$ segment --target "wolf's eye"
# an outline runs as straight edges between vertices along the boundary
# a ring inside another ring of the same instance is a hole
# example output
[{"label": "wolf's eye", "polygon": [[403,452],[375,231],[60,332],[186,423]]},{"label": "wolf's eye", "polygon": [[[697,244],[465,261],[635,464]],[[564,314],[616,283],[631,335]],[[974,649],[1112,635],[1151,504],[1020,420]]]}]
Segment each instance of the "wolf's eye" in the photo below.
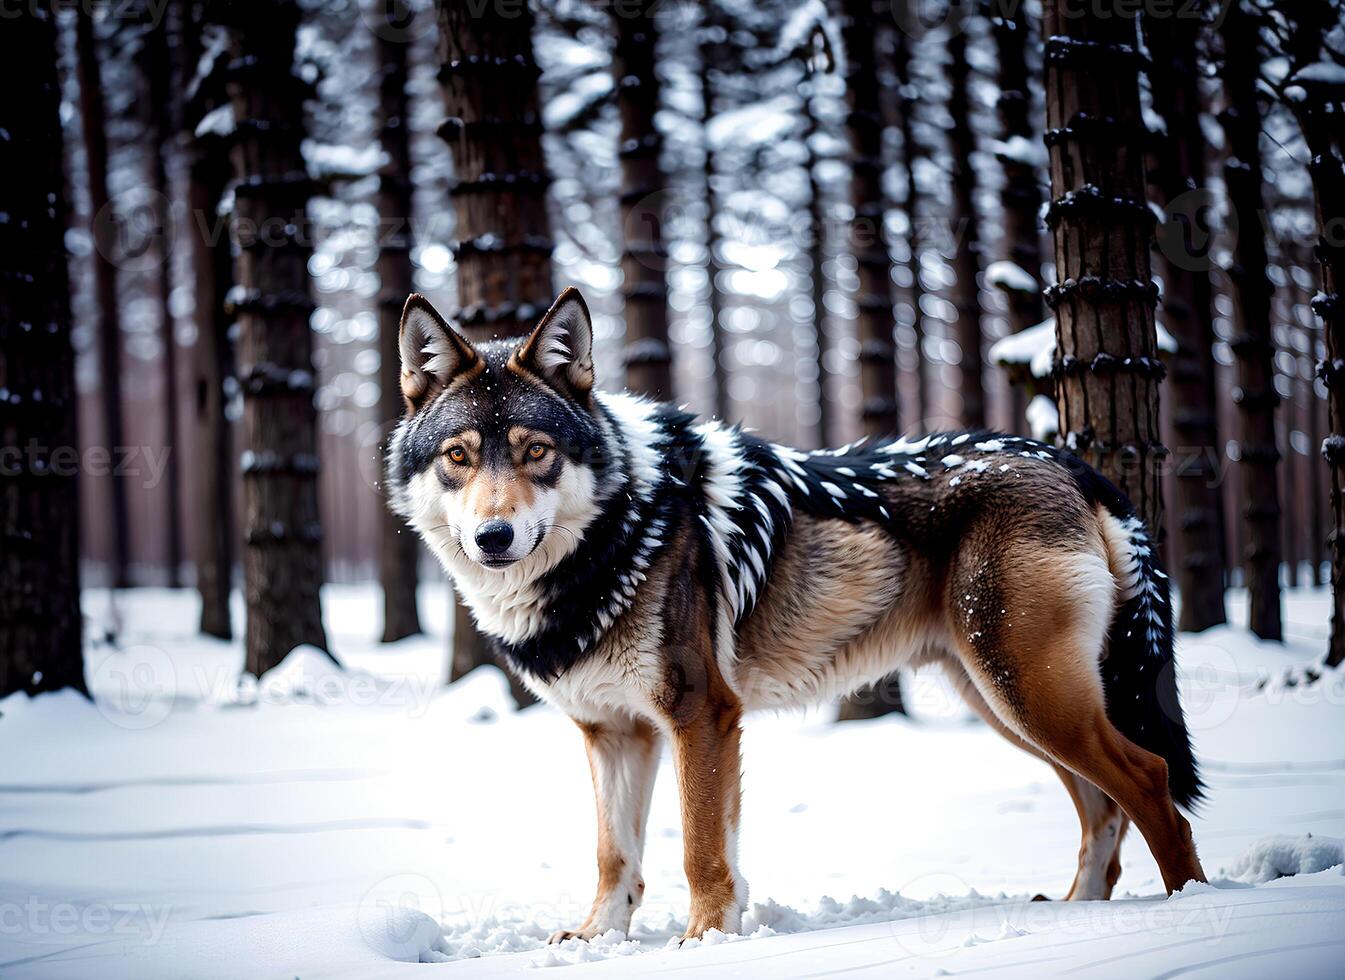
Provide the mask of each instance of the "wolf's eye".
[{"label": "wolf's eye", "polygon": [[548,451],[548,447],[541,443],[532,443],[528,449],[528,457],[534,461],[538,461],[544,458]]},{"label": "wolf's eye", "polygon": [[448,456],[453,463],[464,466],[467,462],[467,452],[462,446],[454,446],[448,450]]}]

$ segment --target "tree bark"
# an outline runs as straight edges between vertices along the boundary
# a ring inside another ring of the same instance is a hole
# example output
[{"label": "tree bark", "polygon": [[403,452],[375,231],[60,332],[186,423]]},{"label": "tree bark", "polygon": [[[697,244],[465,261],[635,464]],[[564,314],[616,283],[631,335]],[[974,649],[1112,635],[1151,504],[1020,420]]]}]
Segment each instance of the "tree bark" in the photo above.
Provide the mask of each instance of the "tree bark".
[{"label": "tree bark", "polygon": [[1061,430],[1067,446],[1126,493],[1157,540],[1163,534],[1160,462],[1166,452],[1160,438],[1157,389],[1164,369],[1157,357],[1154,312],[1156,293],[1149,264],[1154,220],[1146,202],[1138,78],[1139,59],[1134,19],[1087,14],[1061,0],[1046,0],[1043,10],[1052,203],[1046,217],[1052,233],[1058,281],[1045,295],[1057,316],[1056,374]]},{"label": "tree bark", "polygon": [[898,90],[897,107],[897,122],[902,146],[904,177],[904,206],[909,228],[909,271],[911,282],[908,291],[912,312],[911,324],[915,350],[915,368],[917,416],[914,426],[905,423],[904,428],[910,431],[923,431],[928,425],[931,402],[925,370],[924,336],[922,303],[924,292],[921,280],[921,234],[919,211],[919,191],[915,173],[915,164],[924,154],[916,140],[914,122],[918,91],[911,76],[912,42],[910,36],[899,30],[893,32],[892,69]]},{"label": "tree bark", "polygon": [[857,309],[863,432],[876,436],[896,433],[898,420],[893,306],[890,285],[890,259],[883,240],[882,129],[875,45],[877,23],[873,0],[844,0],[842,36],[846,52],[847,80],[847,129],[851,145],[851,197],[853,209],[848,243],[857,265],[858,288],[854,299]]},{"label": "tree bark", "polygon": [[1331,562],[1332,608],[1331,630],[1326,665],[1339,668],[1345,661],[1345,302],[1340,294],[1345,272],[1345,138],[1340,122],[1345,109],[1338,87],[1294,78],[1299,70],[1321,58],[1325,38],[1340,14],[1328,0],[1304,0],[1296,6],[1291,55],[1292,67],[1289,83],[1299,85],[1305,97],[1293,103],[1310,153],[1309,171],[1313,186],[1318,235],[1316,254],[1320,263],[1321,290],[1312,303],[1313,311],[1321,321],[1327,354],[1316,370],[1328,391],[1328,433],[1321,445],[1321,453],[1329,468],[1331,481],[1330,497],[1333,527],[1328,537]]},{"label": "tree bark", "polygon": [[[470,339],[521,335],[529,331],[553,299],[551,276],[552,240],[545,198],[549,181],[542,150],[536,67],[532,47],[532,16],[527,6],[488,4],[478,11],[454,0],[438,0],[440,78],[447,117],[439,131],[452,151],[456,182],[452,191],[456,213],[460,323]],[[454,647],[450,667],[450,681],[480,665],[494,662],[489,648],[460,602],[455,613]],[[524,705],[533,699],[510,673],[513,694]]]},{"label": "tree bark", "polygon": [[986,425],[979,281],[981,270],[981,244],[976,202],[976,173],[971,161],[977,147],[971,125],[971,112],[968,88],[970,70],[966,56],[967,34],[959,30],[948,41],[951,89],[948,108],[952,118],[950,141],[953,208],[951,226],[954,237],[953,271],[956,279],[950,295],[958,316],[952,331],[960,349],[959,371],[960,375],[961,423],[969,429],[981,429]]},{"label": "tree bark", "polygon": [[303,643],[327,650],[319,595],[323,574],[317,483],[319,465],[316,439],[315,382],[309,321],[313,309],[307,267],[311,244],[306,208],[312,188],[300,147],[304,132],[303,101],[309,88],[294,74],[294,46],[302,11],[294,0],[265,0],[264,10],[254,3],[231,5],[231,55],[228,88],[238,130],[232,153],[235,179],[235,310],[239,322],[238,363],[243,400],[244,450],[242,454],[247,671],[259,677]]},{"label": "tree bark", "polygon": [[[204,78],[196,79],[182,124],[189,149],[187,229],[191,246],[196,337],[192,352],[193,426],[192,464],[197,478],[191,507],[197,588],[201,602],[200,631],[219,638],[232,639],[230,596],[237,543],[235,513],[233,426],[227,415],[226,384],[234,377],[234,355],[229,333],[232,318],[226,302],[233,283],[233,268],[227,216],[219,214],[219,203],[233,169],[229,157],[230,135],[207,132],[195,135],[201,116],[223,99],[224,57],[209,67]],[[183,27],[183,73],[199,71],[194,14],[189,0],[180,0],[179,13]]]},{"label": "tree bark", "polygon": [[[1043,201],[1037,166],[1020,154],[1011,152],[996,154],[1004,175],[1000,196],[1003,219],[1003,245],[1005,258],[1021,268],[1035,281],[1035,290],[1006,289],[1008,332],[1014,334],[1042,322],[1046,314],[1041,289],[1041,269],[1042,261],[1040,215]],[[1038,130],[1032,118],[1032,103],[1026,54],[1030,32],[1029,20],[1022,4],[1007,5],[1003,11],[998,3],[991,3],[992,31],[998,55],[1000,92],[996,103],[1003,141],[1036,141]],[[1027,391],[1023,385],[1011,385],[1011,419],[1013,424],[1024,428]]]},{"label": "tree bark", "polygon": [[1281,515],[1277,478],[1280,455],[1276,442],[1275,411],[1279,398],[1274,387],[1274,345],[1271,322],[1273,289],[1266,272],[1268,261],[1262,219],[1264,212],[1259,141],[1261,125],[1257,79],[1261,63],[1256,22],[1238,2],[1229,7],[1220,30],[1224,45],[1223,84],[1227,105],[1220,114],[1227,145],[1224,178],[1230,209],[1237,231],[1229,274],[1233,284],[1233,334],[1231,342],[1237,368],[1237,385],[1232,395],[1238,408],[1240,457],[1238,467],[1242,485],[1247,542],[1242,562],[1248,590],[1250,628],[1259,638],[1282,639],[1279,578],[1282,552]]},{"label": "tree bark", "polygon": [[[81,7],[76,16],[76,39],[80,102],[89,186],[91,232],[94,240],[93,262],[101,412],[103,416],[105,447],[115,454],[124,444],[121,393],[121,333],[116,264],[117,237],[116,216],[109,202],[107,179],[108,155],[100,62],[91,8]],[[106,476],[110,511],[109,522],[112,538],[111,583],[113,588],[129,587],[129,521],[125,480],[115,469]]]},{"label": "tree bark", "polygon": [[655,65],[657,0],[630,0],[612,8],[616,37],[613,68],[621,126],[620,137],[623,298],[625,307],[626,337],[624,356],[628,389],[664,401],[672,398],[671,351],[669,343],[666,273],[668,259],[662,232],[663,215],[669,202],[666,177],[661,166],[662,139],[654,120],[659,107],[659,85]]},{"label": "tree bark", "polygon": [[[884,210],[882,140],[883,120],[880,107],[876,47],[877,20],[873,0],[844,0],[842,30],[847,70],[847,126],[851,147],[851,199],[853,208],[849,243],[857,265],[858,289],[855,301],[857,307],[863,432],[874,437],[896,433],[898,425],[893,303],[890,287],[891,260],[883,238]],[[838,718],[842,721],[876,717],[890,713],[905,713],[899,675],[894,673],[842,700]]]},{"label": "tree bark", "polygon": [[77,413],[67,259],[64,243],[67,216],[55,15],[46,7],[34,6],[17,11],[0,30],[0,83],[12,96],[0,110],[0,167],[7,176],[0,189],[0,270],[0,387],[8,393],[0,421],[0,445],[6,448],[0,470],[0,698],[18,691],[34,694],[71,687],[85,694],[79,597],[79,527]]},{"label": "tree bark", "polygon": [[714,93],[712,81],[712,66],[720,59],[724,46],[715,42],[712,32],[716,29],[711,20],[711,8],[707,5],[703,14],[699,77],[702,103],[701,132],[704,152],[702,173],[705,199],[707,302],[710,318],[710,344],[715,415],[721,419],[727,419],[731,410],[727,371],[724,361],[726,350],[724,326],[722,320],[724,310],[723,293],[719,280],[722,271],[719,261],[720,238],[716,221],[718,213],[714,184],[717,172],[715,151],[709,136],[709,126],[714,117]]},{"label": "tree bark", "polygon": [[181,568],[183,559],[182,508],[179,459],[178,386],[176,343],[171,301],[173,286],[173,266],[171,252],[167,245],[172,239],[174,218],[171,203],[172,190],[167,171],[171,134],[175,132],[174,121],[180,116],[176,101],[180,87],[174,87],[168,18],[161,15],[157,23],[151,22],[146,37],[144,64],[147,93],[145,119],[151,145],[149,150],[150,182],[155,194],[154,203],[157,240],[162,247],[156,281],[162,352],[161,368],[163,441],[169,453],[164,473],[164,524],[166,535],[166,560],[169,588],[181,588]]},{"label": "tree bark", "polygon": [[[380,142],[387,159],[379,174],[378,210],[381,218],[377,270],[381,289],[378,293],[380,413],[386,441],[404,410],[400,381],[399,327],[402,307],[414,286],[411,260],[413,207],[409,137],[410,114],[406,87],[408,78],[407,45],[399,39],[380,35],[376,39],[380,71],[379,104]],[[380,515],[379,577],[383,593],[383,642],[392,642],[421,632],[417,608],[417,565],[419,550],[417,538],[386,505]],[[393,0],[393,23],[404,23],[409,13],[403,0]]]},{"label": "tree bark", "polygon": [[1212,199],[1205,189],[1206,144],[1198,122],[1202,107],[1198,83],[1197,46],[1201,22],[1179,17],[1161,21],[1145,19],[1145,38],[1152,58],[1149,71],[1154,109],[1164,121],[1166,132],[1153,136],[1154,171],[1150,176],[1157,198],[1169,217],[1158,240],[1164,259],[1164,321],[1179,346],[1173,361],[1172,424],[1177,441],[1175,479],[1180,535],[1176,573],[1181,596],[1179,630],[1197,632],[1225,622],[1222,500],[1217,465],[1223,454],[1217,431],[1216,391],[1211,354],[1215,341],[1212,306],[1210,235],[1208,229],[1193,226]]},{"label": "tree bark", "polygon": [[826,231],[824,190],[818,176],[818,169],[821,162],[817,144],[820,136],[820,126],[813,102],[816,97],[816,86],[809,80],[809,89],[802,94],[805,123],[804,135],[808,188],[808,211],[809,239],[807,251],[808,272],[813,313],[818,394],[817,445],[827,447],[834,423],[834,408],[829,394],[827,358],[830,345],[827,330],[825,258],[826,248]]}]

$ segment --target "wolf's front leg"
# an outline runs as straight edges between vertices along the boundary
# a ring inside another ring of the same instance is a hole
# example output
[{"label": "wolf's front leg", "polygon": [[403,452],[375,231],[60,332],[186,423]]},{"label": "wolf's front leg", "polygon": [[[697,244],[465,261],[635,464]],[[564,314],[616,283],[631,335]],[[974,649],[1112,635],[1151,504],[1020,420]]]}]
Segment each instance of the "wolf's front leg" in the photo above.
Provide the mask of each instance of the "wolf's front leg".
[{"label": "wolf's front leg", "polygon": [[740,741],[742,708],[730,695],[722,699],[709,697],[688,716],[678,719],[672,727],[672,745],[679,780],[684,838],[684,862],[691,893],[690,913],[685,938],[699,937],[710,928],[728,932],[739,932],[747,888],[737,869],[737,835],[741,805],[740,782]]},{"label": "wolf's front leg", "polygon": [[597,841],[598,889],[589,916],[578,928],[558,931],[549,938],[552,943],[571,938],[590,939],[613,928],[627,933],[634,910],[641,904],[645,888],[641,864],[651,796],[658,765],[660,740],[656,729],[646,721],[624,718],[594,724],[581,722],[595,790],[598,827]]}]

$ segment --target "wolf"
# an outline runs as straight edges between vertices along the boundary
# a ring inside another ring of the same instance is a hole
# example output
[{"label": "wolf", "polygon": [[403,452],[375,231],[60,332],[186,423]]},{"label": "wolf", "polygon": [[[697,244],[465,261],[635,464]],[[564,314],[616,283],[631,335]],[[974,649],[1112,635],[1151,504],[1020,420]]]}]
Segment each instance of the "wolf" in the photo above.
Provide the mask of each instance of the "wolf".
[{"label": "wolf", "polygon": [[1182,808],[1191,809],[1203,791],[1175,687],[1170,589],[1149,531],[1116,486],[1068,453],[1029,439],[983,432],[939,433],[802,452],[664,404],[595,387],[592,318],[578,290],[568,288],[527,336],[471,343],[418,294],[405,303],[399,340],[405,412],[388,444],[387,477],[391,505],[437,556],[500,657],[537,696],[564,711],[582,731],[598,802],[598,889],[588,919],[553,940],[627,930],[646,889],[640,868],[651,794],[663,743],[669,744],[679,786],[690,905],[686,937],[739,930],[748,890],[737,864],[741,724],[747,711],[818,703],[847,694],[899,668],[940,665],[975,711],[1009,741],[1051,765],[1074,801],[1083,833],[1069,900],[1108,899],[1120,873],[1119,845],[1133,821],[1156,858],[1168,893],[1204,876]]}]

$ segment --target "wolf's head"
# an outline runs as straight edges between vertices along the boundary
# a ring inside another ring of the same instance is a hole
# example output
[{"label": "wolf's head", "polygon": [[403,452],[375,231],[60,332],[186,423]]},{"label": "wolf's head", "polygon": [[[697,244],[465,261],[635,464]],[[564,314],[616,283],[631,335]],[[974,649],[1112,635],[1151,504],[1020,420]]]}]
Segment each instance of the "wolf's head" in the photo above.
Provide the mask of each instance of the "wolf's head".
[{"label": "wolf's head", "polygon": [[608,427],[593,398],[592,326],[588,310],[577,290],[568,288],[527,337],[470,343],[418,293],[407,300],[400,327],[401,386],[407,409],[390,443],[387,463],[391,505],[416,529],[451,571],[489,588],[494,575],[523,580],[546,571],[573,549],[599,508],[598,481],[608,464]]}]

